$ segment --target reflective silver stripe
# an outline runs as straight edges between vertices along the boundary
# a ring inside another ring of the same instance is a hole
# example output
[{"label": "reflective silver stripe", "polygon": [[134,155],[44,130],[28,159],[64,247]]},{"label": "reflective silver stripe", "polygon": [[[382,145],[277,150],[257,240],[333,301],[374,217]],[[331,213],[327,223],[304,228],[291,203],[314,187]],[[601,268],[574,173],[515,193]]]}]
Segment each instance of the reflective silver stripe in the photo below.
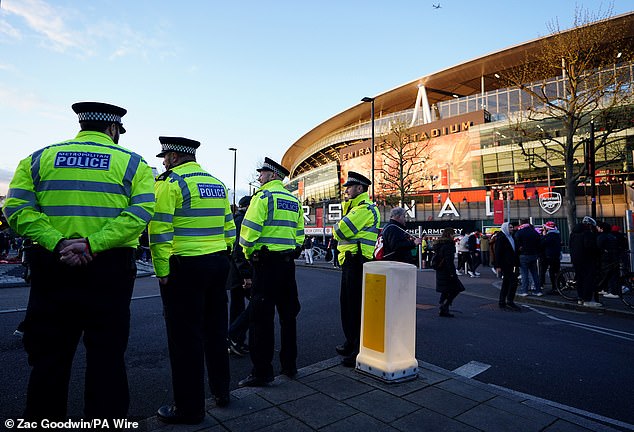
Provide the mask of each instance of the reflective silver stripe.
[{"label": "reflective silver stripe", "polygon": [[225,222],[229,222],[229,221],[233,220],[233,215],[229,213],[225,215]]},{"label": "reflective silver stripe", "polygon": [[340,239],[343,239],[347,237],[341,232],[341,231],[338,227],[336,229],[335,227],[335,232]]},{"label": "reflective silver stripe", "polygon": [[273,191],[270,193],[275,194],[284,195],[289,197],[296,201],[298,201],[296,197],[290,193],[281,191]]},{"label": "reflective silver stripe", "polygon": [[281,238],[273,237],[261,237],[258,239],[258,243],[271,244],[288,245],[295,246],[295,243],[296,244],[294,239]]},{"label": "reflective silver stripe", "polygon": [[372,246],[374,247],[376,245],[376,241],[368,240],[370,239],[366,239],[360,238],[362,239],[356,239],[362,244]]},{"label": "reflective silver stripe", "polygon": [[4,212],[5,217],[8,219],[14,214],[22,209],[30,207],[37,211],[40,211],[37,206],[34,205],[34,203],[29,202],[23,204],[16,207],[5,207],[3,212]]},{"label": "reflective silver stripe", "polygon": [[255,243],[256,242],[250,242],[243,239],[245,238],[240,237],[239,244],[244,247],[253,247]]},{"label": "reflective silver stripe", "polygon": [[262,232],[263,227],[262,226],[251,221],[247,219],[244,219],[242,223],[242,225],[247,227],[258,232]]},{"label": "reflective silver stripe", "polygon": [[138,170],[138,167],[141,161],[141,157],[139,155],[132,153],[128,162],[124,176],[122,180],[124,189],[125,191],[125,195],[130,196],[132,188],[132,182],[135,175]]},{"label": "reflective silver stripe", "polygon": [[265,225],[268,225],[273,219],[275,208],[275,202],[273,196],[271,192],[265,189],[262,193],[263,197],[261,198],[265,198],[268,200],[267,205],[267,219]]},{"label": "reflective silver stripe", "polygon": [[297,224],[297,222],[296,221],[282,220],[273,220],[267,225],[270,226],[274,226],[291,227],[296,228]]},{"label": "reflective silver stripe", "polygon": [[178,236],[205,236],[224,235],[224,227],[204,228],[192,228],[174,227],[174,234]]},{"label": "reflective silver stripe", "polygon": [[36,202],[36,196],[34,192],[29,190],[16,188],[12,188],[8,190],[7,199],[10,198],[20,199],[34,203]]},{"label": "reflective silver stripe", "polygon": [[169,213],[167,213],[155,212],[155,213],[152,220],[154,221],[171,223],[173,220],[173,215]]},{"label": "reflective silver stripe", "polygon": [[140,194],[132,197],[131,200],[131,204],[147,203],[151,202],[155,202],[155,197],[153,193],[150,193],[146,194]]},{"label": "reflective silver stripe", "polygon": [[356,235],[358,232],[358,230],[354,224],[346,217],[345,216],[342,220],[351,231],[353,235]]},{"label": "reflective silver stripe", "polygon": [[182,209],[187,209],[191,208],[191,195],[187,184],[181,176],[177,174],[172,172],[169,177],[177,182],[181,190],[182,197],[183,201],[182,205]]},{"label": "reflective silver stripe", "polygon": [[124,211],[132,214],[138,217],[147,223],[151,220],[152,216],[147,210],[142,207],[138,206],[131,206],[127,208]]},{"label": "reflective silver stripe", "polygon": [[358,239],[350,240],[343,240],[339,241],[340,246],[341,245],[346,245],[355,244],[358,242],[365,245],[374,246],[376,245],[376,241],[368,240],[369,239],[356,238]]},{"label": "reflective silver stripe", "polygon": [[69,180],[47,180],[40,182],[36,190],[39,192],[48,191],[81,191],[105,193],[110,193],[128,196],[125,189],[122,185],[112,183],[91,181]]},{"label": "reflective silver stripe", "polygon": [[236,229],[230,229],[232,230],[225,231],[225,237],[235,237],[236,235]]},{"label": "reflective silver stripe", "polygon": [[296,236],[300,237],[298,236],[303,236],[304,234],[304,230],[298,230],[297,229]]},{"label": "reflective silver stripe", "polygon": [[39,172],[40,168],[40,161],[41,155],[44,149],[40,149],[31,155],[31,175],[34,187],[36,191],[40,181],[40,176]]},{"label": "reflective silver stripe", "polygon": [[374,226],[370,227],[363,227],[361,231],[374,233],[378,233],[379,229]]},{"label": "reflective silver stripe", "polygon": [[41,206],[41,212],[49,216],[71,216],[94,217],[102,217],[113,218],[119,216],[123,210],[119,208],[82,206]]},{"label": "reflective silver stripe", "polygon": [[173,240],[174,233],[172,232],[168,232],[170,233],[156,234],[151,234],[150,237],[150,242],[153,243],[159,243],[171,241]]},{"label": "reflective silver stripe", "polygon": [[224,208],[181,208],[179,209],[175,209],[174,214],[175,216],[184,217],[203,217],[224,216]]}]

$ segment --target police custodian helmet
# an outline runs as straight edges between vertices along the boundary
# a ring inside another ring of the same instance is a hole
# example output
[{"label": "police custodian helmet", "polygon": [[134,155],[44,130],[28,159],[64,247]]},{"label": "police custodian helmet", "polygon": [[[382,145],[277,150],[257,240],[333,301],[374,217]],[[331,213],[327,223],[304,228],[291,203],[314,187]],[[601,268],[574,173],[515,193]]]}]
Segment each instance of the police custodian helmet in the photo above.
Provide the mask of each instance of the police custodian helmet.
[{"label": "police custodian helmet", "polygon": [[192,155],[196,156],[195,155],[196,149],[200,146],[200,142],[186,138],[180,137],[170,137],[160,136],[159,140],[162,146],[162,149],[160,153],[155,156],[159,158],[164,157],[166,153],[170,152],[174,152]]},{"label": "police custodian helmet", "polygon": [[98,102],[79,102],[72,105],[72,109],[78,116],[79,122],[86,121],[96,121],[108,123],[117,123],[121,134],[126,132],[122,122],[122,117],[127,113],[126,109],[110,104]]}]

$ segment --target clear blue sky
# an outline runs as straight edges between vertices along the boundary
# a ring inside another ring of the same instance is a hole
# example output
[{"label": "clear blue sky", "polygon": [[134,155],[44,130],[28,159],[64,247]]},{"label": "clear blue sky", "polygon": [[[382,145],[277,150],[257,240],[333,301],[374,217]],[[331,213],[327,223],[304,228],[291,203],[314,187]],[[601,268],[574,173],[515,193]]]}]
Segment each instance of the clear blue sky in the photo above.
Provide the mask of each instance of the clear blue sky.
[{"label": "clear blue sky", "polygon": [[[355,104],[364,96],[374,96],[425,75],[550,33],[546,24],[557,18],[561,28],[570,28],[577,4],[593,12],[612,10],[613,15],[631,11],[632,0],[599,1],[579,0],[487,1],[458,0],[380,1],[369,0],[267,1],[61,0],[0,0],[0,194],[6,193],[6,185],[20,159],[46,145],[74,137],[78,129],[77,120],[69,105],[77,101],[94,100],[116,104],[129,109],[123,121],[128,131],[119,143],[138,153],[162,172],[161,160],[156,158],[159,135],[184,136],[202,141],[197,157],[202,166],[233,188],[233,154],[228,147],[238,148],[237,181],[238,198],[247,192],[257,163],[266,155],[279,161],[291,144],[315,126]],[[440,10],[431,5],[441,2]]]}]

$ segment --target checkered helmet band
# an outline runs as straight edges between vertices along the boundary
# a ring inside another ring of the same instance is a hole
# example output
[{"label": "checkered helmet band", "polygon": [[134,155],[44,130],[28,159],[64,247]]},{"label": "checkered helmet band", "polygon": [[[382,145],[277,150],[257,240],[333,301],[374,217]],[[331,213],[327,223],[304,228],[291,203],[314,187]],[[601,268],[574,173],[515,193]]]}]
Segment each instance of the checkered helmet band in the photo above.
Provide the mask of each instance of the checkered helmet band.
[{"label": "checkered helmet band", "polygon": [[278,168],[266,162],[264,162],[262,168],[263,169],[269,170],[272,171],[278,175],[282,177],[284,177],[287,175]]},{"label": "checkered helmet band", "polygon": [[121,116],[113,114],[108,113],[94,112],[84,112],[78,114],[78,121],[98,121],[111,122],[122,123]]},{"label": "checkered helmet band", "polygon": [[196,149],[190,146],[180,145],[176,144],[164,143],[166,144],[162,144],[162,152],[166,152],[170,151],[188,154],[195,155],[195,153]]}]

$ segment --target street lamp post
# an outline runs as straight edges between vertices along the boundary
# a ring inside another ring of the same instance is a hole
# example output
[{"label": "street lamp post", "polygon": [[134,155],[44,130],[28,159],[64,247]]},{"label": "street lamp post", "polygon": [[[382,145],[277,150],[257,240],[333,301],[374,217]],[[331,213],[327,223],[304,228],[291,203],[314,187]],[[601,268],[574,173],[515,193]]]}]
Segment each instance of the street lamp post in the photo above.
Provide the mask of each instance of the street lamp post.
[{"label": "street lamp post", "polygon": [[227,149],[234,152],[234,157],[233,178],[233,208],[235,212],[236,206],[236,172],[237,152],[237,148],[231,147]]},{"label": "street lamp post", "polygon": [[375,180],[374,176],[375,166],[375,128],[374,124],[375,118],[375,98],[365,97],[360,101],[365,102],[371,102],[371,159],[372,157],[371,166],[371,198],[373,202],[375,199]]}]

